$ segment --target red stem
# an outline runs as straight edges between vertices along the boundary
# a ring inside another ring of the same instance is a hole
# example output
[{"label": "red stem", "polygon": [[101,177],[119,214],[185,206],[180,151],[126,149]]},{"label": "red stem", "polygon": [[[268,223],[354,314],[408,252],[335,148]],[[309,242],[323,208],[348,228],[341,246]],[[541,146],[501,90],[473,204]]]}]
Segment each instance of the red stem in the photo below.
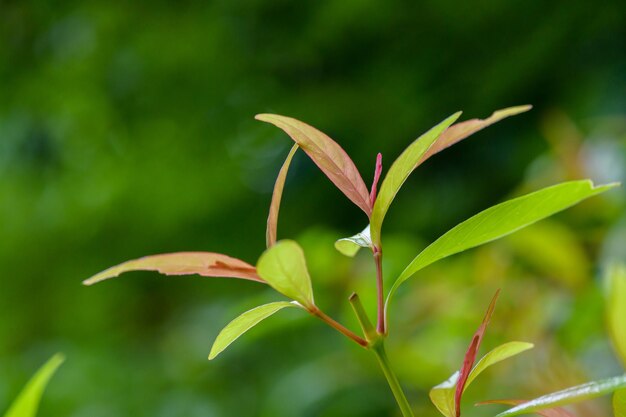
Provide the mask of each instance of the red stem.
[{"label": "red stem", "polygon": [[368,341],[357,335],[353,332],[327,315],[322,311],[318,308],[314,306],[313,308],[309,309],[309,312],[320,319],[333,328],[363,347],[367,348],[369,345]]}]

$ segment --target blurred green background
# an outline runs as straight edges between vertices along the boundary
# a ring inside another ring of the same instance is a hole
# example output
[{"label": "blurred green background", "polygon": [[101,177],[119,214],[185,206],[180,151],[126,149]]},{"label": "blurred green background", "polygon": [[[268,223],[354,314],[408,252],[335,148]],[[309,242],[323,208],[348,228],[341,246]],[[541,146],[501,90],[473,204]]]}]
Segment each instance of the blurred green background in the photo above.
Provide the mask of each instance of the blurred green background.
[{"label": "blurred green background", "polygon": [[[68,358],[45,395],[40,417],[179,416],[355,417],[400,415],[372,357],[300,311],[284,311],[244,336],[214,362],[206,361],[210,346],[221,327],[245,309],[281,297],[256,283],[195,277],[165,278],[153,273],[137,273],[93,287],[83,287],[80,281],[109,266],[143,255],[184,250],[206,250],[226,253],[254,263],[264,247],[265,219],[275,176],[292,142],[278,129],[252,120],[255,113],[272,112],[297,117],[328,133],[350,153],[368,183],[371,179],[376,152],[383,152],[385,167],[416,137],[451,113],[464,109],[463,119],[488,116],[495,109],[530,102],[534,111],[503,121],[429,160],[410,178],[396,200],[385,224],[386,279],[390,281],[423,246],[462,220],[508,197],[566,179],[591,178],[600,182],[626,180],[626,3],[615,1],[422,1],[251,1],[97,2],[0,1],[0,410],[5,409],[32,372],[54,352],[63,351]],[[470,410],[472,401],[493,398],[526,398],[590,379],[621,373],[605,332],[602,268],[610,259],[626,260],[626,200],[620,188],[508,238],[430,266],[406,285],[392,311],[388,353],[419,416],[436,416],[426,392],[460,366],[463,353],[495,289],[504,289],[482,351],[508,340],[532,341],[538,348],[492,369],[468,392],[467,415],[493,415],[499,407]],[[305,248],[319,305],[350,327],[357,328],[345,298],[356,288],[372,312],[374,272],[371,259],[363,253],[353,261],[334,252],[333,240],[360,231],[367,220],[300,152],[293,161],[282,206],[278,237],[296,238]],[[581,406],[578,415],[608,415],[605,399]]]}]

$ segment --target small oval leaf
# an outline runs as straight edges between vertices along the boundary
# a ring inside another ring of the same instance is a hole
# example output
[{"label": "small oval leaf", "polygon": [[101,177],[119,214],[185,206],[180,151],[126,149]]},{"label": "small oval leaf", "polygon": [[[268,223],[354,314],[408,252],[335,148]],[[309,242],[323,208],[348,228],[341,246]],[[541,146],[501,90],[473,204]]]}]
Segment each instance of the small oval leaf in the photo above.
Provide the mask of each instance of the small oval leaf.
[{"label": "small oval leaf", "polygon": [[371,207],[368,190],[358,170],[351,159],[342,147],[324,133],[309,125],[293,118],[272,114],[259,114],[254,117],[258,120],[270,123],[285,131],[291,137],[324,173],[351,201],[363,210],[369,218],[371,212]]},{"label": "small oval leaf", "polygon": [[276,243],[277,235],[277,227],[279,211],[284,187],[288,171],[293,157],[298,148],[298,144],[294,144],[282,166],[277,177],[274,187],[267,221],[266,236],[266,245],[269,247]]},{"label": "small oval leaf", "polygon": [[42,395],[49,381],[62,363],[64,362],[65,358],[62,354],[56,354],[43,365],[28,382],[3,417],[35,417],[41,400]]},{"label": "small oval leaf", "polygon": [[347,238],[338,239],[335,243],[335,248],[341,253],[346,256],[350,257],[354,257],[358,251],[362,248],[372,248],[372,245],[370,233],[370,226],[368,225],[364,230],[357,234]]},{"label": "small oval leaf", "polygon": [[485,370],[489,367],[497,363],[521,353],[534,347],[533,343],[519,342],[516,341],[503,344],[495,348],[489,352],[478,361],[468,376],[464,389],[464,392],[470,384]]},{"label": "small oval leaf", "polygon": [[207,252],[180,252],[174,253],[148,256],[125,262],[101,272],[84,281],[83,285],[91,285],[107,279],[114,278],[125,272],[136,271],[155,271],[167,275],[190,275],[195,274],[207,277],[225,277],[246,279],[260,282],[264,282],[257,274],[255,267],[243,261],[222,254]]},{"label": "small oval leaf", "polygon": [[308,309],[314,306],[313,292],[310,278],[303,250],[294,240],[283,240],[278,242],[273,246],[266,250],[261,256],[257,264],[257,269],[260,276],[271,286],[279,292],[292,299],[298,302]]},{"label": "small oval leaf", "polygon": [[380,246],[380,236],[383,220],[391,204],[397,193],[408,177],[418,165],[421,159],[446,128],[456,121],[462,112],[458,112],[444,120],[421,136],[408,146],[398,158],[394,162],[385,176],[375,201],[371,217],[371,232],[372,240],[375,245]]},{"label": "small oval leaf", "polygon": [[466,250],[500,238],[574,205],[583,200],[606,191],[617,186],[617,183],[600,186],[596,186],[589,180],[581,180],[562,183],[510,200],[489,208],[461,223],[446,233],[426,248],[411,262],[394,283],[387,298],[387,308],[396,290],[401,284],[421,269],[439,260]]},{"label": "small oval leaf", "polygon": [[243,334],[263,320],[280,310],[287,307],[300,307],[292,302],[282,302],[275,302],[263,305],[250,310],[242,314],[233,320],[226,326],[221,331],[218,335],[213,345],[208,360],[212,360]]},{"label": "small oval leaf", "polygon": [[534,413],[539,410],[543,410],[574,403],[601,396],[626,387],[626,375],[625,375],[587,383],[542,396],[519,405],[497,415],[496,417],[505,417],[517,415]]},{"label": "small oval leaf", "polygon": [[616,351],[624,366],[626,366],[626,265],[618,264],[614,264],[609,267],[608,273],[609,287],[607,315],[610,336]]},{"label": "small oval leaf", "polygon": [[449,379],[434,387],[430,390],[429,395],[431,401],[442,414],[446,417],[456,417],[455,398],[455,393],[458,380],[460,374],[457,370]]}]

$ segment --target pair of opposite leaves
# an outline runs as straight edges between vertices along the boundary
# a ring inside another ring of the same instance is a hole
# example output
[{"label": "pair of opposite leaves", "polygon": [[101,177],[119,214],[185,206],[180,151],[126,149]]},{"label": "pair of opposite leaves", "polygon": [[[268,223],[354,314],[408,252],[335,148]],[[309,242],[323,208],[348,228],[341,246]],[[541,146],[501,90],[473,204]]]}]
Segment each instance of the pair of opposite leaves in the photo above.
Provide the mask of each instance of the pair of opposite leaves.
[{"label": "pair of opposite leaves", "polygon": [[[474,335],[465,355],[461,369],[453,374],[449,379],[434,387],[430,392],[431,401],[445,417],[459,417],[461,413],[461,399],[464,392],[480,373],[495,364],[532,348],[533,344],[522,342],[509,342],[496,347],[484,356],[474,365],[478,350],[492,315],[499,292],[493,297],[483,321]],[[536,414],[545,417],[573,417],[563,406],[601,396],[615,392],[613,399],[614,417],[626,417],[626,374],[572,387],[528,401],[520,400],[497,400],[482,402],[477,405],[496,404],[514,405],[514,407],[499,414],[495,417],[506,417],[524,414]],[[608,292],[607,319],[612,342],[619,358],[626,368],[626,303],[626,265],[616,264],[607,268]]]},{"label": "pair of opposite leaves", "polygon": [[[379,157],[373,187],[369,193],[354,163],[337,143],[315,128],[291,118],[275,115],[258,115],[257,119],[269,122],[284,130],[296,142],[279,173],[274,190],[267,223],[267,249],[260,258],[256,268],[248,263],[226,255],[208,252],[187,252],[150,256],[126,262],[106,270],[83,282],[90,285],[128,271],[143,270],[157,271],[167,275],[181,275],[196,274],[209,277],[234,277],[266,283],[296,302],[278,302],[261,306],[247,312],[230,323],[219,335],[213,347],[210,358],[214,357],[243,333],[263,319],[288,306],[300,306],[310,310],[314,307],[313,292],[302,249],[293,241],[276,242],[276,234],[279,206],[290,161],[298,147],[303,149],[338,188],[352,201],[366,213],[370,220],[368,231],[342,241],[356,246],[380,247],[380,235],[383,219],[392,201],[402,185],[413,170],[429,157],[479,130],[504,118],[529,110],[531,106],[519,106],[496,111],[488,119],[473,119],[452,125],[460,115],[460,111],[447,118],[414,141],[393,163],[376,194],[376,184],[381,170]],[[505,202],[489,208],[451,229],[416,256],[394,283],[387,297],[386,308],[399,285],[423,268],[441,259],[504,236],[569,207],[587,198],[605,191],[617,184],[612,184],[596,187],[588,180],[561,183]]]}]

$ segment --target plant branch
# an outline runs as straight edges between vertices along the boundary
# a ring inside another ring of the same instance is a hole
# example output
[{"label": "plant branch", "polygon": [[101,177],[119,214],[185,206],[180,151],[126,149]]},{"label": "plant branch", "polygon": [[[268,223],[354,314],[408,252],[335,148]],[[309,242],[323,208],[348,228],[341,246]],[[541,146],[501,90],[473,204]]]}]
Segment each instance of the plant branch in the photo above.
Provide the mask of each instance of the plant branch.
[{"label": "plant branch", "polygon": [[363,347],[367,349],[369,345],[368,341],[359,336],[344,326],[327,315],[317,307],[314,306],[308,310],[311,314],[317,317],[336,330]]},{"label": "plant branch", "polygon": [[359,298],[358,294],[354,293],[349,297],[349,301],[353,309],[365,336],[368,342],[371,344],[375,343],[379,338],[379,336],[371,322]]},{"label": "plant branch", "polygon": [[373,255],[376,266],[377,284],[377,332],[382,335],[386,334],[385,317],[384,294],[384,287],[382,267],[382,249],[376,245],[373,249]]},{"label": "plant branch", "polygon": [[380,342],[373,346],[373,350],[378,360],[380,366],[387,380],[389,386],[404,417],[414,417],[413,413],[407,399],[395,374],[392,370],[384,348],[384,344],[381,338]]}]

